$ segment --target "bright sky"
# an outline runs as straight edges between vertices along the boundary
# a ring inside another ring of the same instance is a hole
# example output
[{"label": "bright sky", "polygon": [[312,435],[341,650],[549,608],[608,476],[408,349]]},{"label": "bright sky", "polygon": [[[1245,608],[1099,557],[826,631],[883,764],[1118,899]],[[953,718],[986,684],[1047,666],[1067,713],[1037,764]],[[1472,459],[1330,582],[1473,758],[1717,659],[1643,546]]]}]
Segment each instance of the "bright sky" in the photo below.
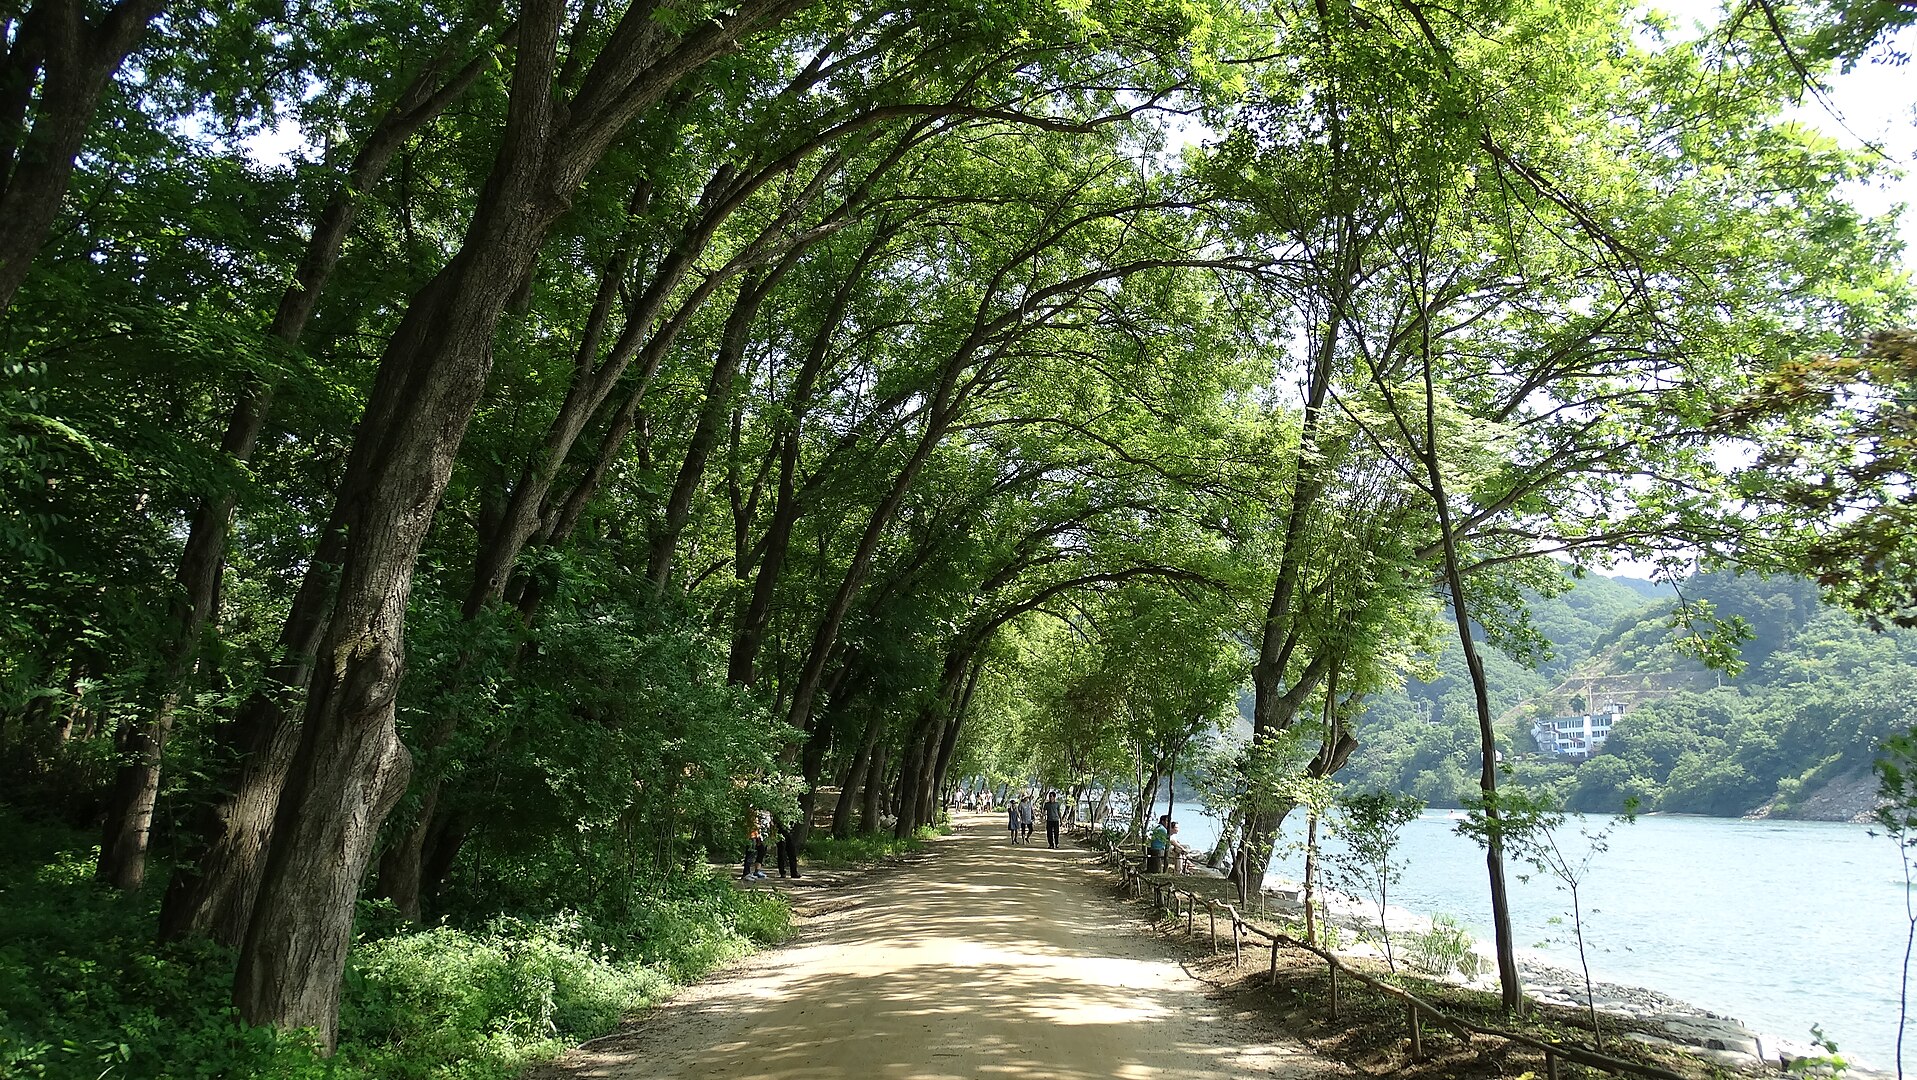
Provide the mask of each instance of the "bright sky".
[{"label": "bright sky", "polygon": [[[1853,204],[1870,214],[1889,214],[1901,203],[1905,208],[1900,221],[1905,247],[1901,261],[1906,269],[1917,274],[1917,63],[1892,64],[1893,54],[1917,55],[1917,26],[1909,26],[1887,40],[1878,43],[1853,71],[1832,74],[1828,91],[1821,100],[1807,99],[1795,114],[1797,119],[1822,129],[1845,146],[1855,148],[1874,144],[1905,175],[1883,180],[1874,185],[1852,185],[1847,193]],[[1721,8],[1717,0],[1651,0],[1651,4],[1675,15],[1681,22],[1716,23]]]},{"label": "bright sky", "polygon": [[[1802,110],[1804,121],[1818,125],[1847,146],[1877,145],[1904,173],[1901,178],[1888,179],[1875,186],[1854,185],[1848,194],[1854,204],[1870,213],[1888,213],[1902,203],[1901,234],[1904,240],[1903,266],[1917,274],[1917,66],[1894,66],[1883,59],[1885,48],[1880,45],[1871,58],[1852,71],[1835,76],[1825,104],[1810,101]],[[1907,27],[1890,42],[1909,54],[1917,54],[1917,26]]]}]

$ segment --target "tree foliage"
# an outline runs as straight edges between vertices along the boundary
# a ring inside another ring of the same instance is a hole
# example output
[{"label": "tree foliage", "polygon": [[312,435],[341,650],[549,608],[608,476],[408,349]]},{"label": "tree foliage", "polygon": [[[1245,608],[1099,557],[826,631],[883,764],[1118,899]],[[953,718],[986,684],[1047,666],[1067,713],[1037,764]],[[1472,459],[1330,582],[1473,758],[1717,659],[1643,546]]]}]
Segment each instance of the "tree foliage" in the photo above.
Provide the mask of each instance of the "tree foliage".
[{"label": "tree foliage", "polygon": [[[1806,409],[1840,406],[1872,456],[1899,452],[1887,398],[1816,390],[1842,380],[1901,378],[1889,352],[1861,367],[1811,360],[1907,315],[1886,223],[1863,218],[1836,193],[1873,166],[1784,117],[1806,62],[1857,57],[1874,31],[1819,6],[1738,13],[1699,43],[1639,30],[1624,4],[1526,0],[1439,8],[1407,0],[1299,8],[1234,2],[562,4],[461,8],[403,2],[164,11],[127,0],[76,29],[89,85],[50,60],[46,3],[0,15],[0,205],[42,210],[0,219],[0,771],[9,803],[99,832],[101,884],[158,891],[161,935],[237,949],[233,1005],[246,1024],[309,1030],[334,1047],[363,892],[390,902],[398,921],[480,936],[584,908],[611,941],[658,896],[698,897],[762,808],[796,828],[913,836],[962,782],[1131,791],[1135,816],[1194,755],[1231,762],[1236,876],[1248,890],[1302,784],[1315,792],[1398,719],[1404,681],[1458,679],[1432,645],[1449,603],[1518,661],[1550,663],[1529,600],[1563,590],[1547,556],[1775,563],[1788,516],[1845,453],[1804,439]],[[1727,436],[1756,439],[1777,465],[1769,488],[1715,453]],[[1416,771],[1430,799],[1452,786],[1450,747]],[[1845,483],[1894,494],[1901,473],[1855,469]],[[1661,767],[1671,750],[1650,730],[1624,743]]]}]

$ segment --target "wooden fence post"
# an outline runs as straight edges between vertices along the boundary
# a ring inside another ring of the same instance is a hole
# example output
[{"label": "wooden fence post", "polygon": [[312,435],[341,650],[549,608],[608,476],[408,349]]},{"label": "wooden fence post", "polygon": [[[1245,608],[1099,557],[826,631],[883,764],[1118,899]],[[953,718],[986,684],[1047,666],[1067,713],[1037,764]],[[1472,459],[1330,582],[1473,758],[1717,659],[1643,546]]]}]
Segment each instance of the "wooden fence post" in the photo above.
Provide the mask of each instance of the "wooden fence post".
[{"label": "wooden fence post", "polygon": [[1278,981],[1277,970],[1277,965],[1279,949],[1279,942],[1274,938],[1271,942],[1271,954],[1268,973],[1269,986],[1275,987]]},{"label": "wooden fence post", "polygon": [[1330,1018],[1336,1021],[1339,1017],[1339,990],[1338,969],[1335,962],[1329,964],[1328,970],[1329,974],[1329,1004]]},{"label": "wooden fence post", "polygon": [[1412,1061],[1421,1061],[1424,1055],[1422,1043],[1420,1018],[1417,1006],[1413,1003],[1407,1002],[1407,1009]]},{"label": "wooden fence post", "polygon": [[1218,951],[1218,946],[1216,928],[1216,907],[1213,901],[1207,900],[1211,950],[1212,954],[1216,955]]}]

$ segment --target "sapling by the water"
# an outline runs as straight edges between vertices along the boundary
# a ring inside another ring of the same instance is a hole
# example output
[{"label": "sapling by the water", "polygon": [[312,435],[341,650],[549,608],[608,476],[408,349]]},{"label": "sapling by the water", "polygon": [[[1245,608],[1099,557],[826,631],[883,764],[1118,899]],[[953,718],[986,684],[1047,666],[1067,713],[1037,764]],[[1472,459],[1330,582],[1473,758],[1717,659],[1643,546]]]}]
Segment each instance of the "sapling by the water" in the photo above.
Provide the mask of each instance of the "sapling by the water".
[{"label": "sapling by the water", "polygon": [[1887,738],[1874,765],[1879,778],[1879,793],[1882,803],[1875,813],[1875,820],[1898,845],[1906,911],[1906,945],[1900,969],[1898,1027],[1895,1049],[1896,1072],[1900,1080],[1904,1075],[1904,1034],[1909,1021],[1909,983],[1913,944],[1917,942],[1917,898],[1913,897],[1913,879],[1917,877],[1917,726],[1908,732]]},{"label": "sapling by the water", "polygon": [[1369,898],[1377,907],[1379,930],[1389,970],[1396,970],[1387,916],[1390,887],[1398,878],[1405,865],[1395,857],[1403,828],[1423,810],[1425,803],[1413,796],[1385,790],[1342,797],[1337,805],[1337,831],[1345,847],[1329,857],[1341,891]]},{"label": "sapling by the water", "polygon": [[[1587,1013],[1598,1048],[1603,1048],[1603,1037],[1595,1004],[1595,995],[1589,964],[1582,890],[1594,861],[1608,849],[1609,839],[1618,825],[1635,821],[1636,800],[1629,802],[1624,813],[1593,832],[1583,815],[1565,811],[1549,796],[1512,790],[1501,793],[1501,831],[1507,851],[1518,860],[1555,879],[1559,890],[1568,896],[1571,927],[1585,989]],[[1472,837],[1485,826],[1475,813],[1459,824],[1458,831]],[[1563,830],[1574,818],[1581,843],[1568,843]]]}]

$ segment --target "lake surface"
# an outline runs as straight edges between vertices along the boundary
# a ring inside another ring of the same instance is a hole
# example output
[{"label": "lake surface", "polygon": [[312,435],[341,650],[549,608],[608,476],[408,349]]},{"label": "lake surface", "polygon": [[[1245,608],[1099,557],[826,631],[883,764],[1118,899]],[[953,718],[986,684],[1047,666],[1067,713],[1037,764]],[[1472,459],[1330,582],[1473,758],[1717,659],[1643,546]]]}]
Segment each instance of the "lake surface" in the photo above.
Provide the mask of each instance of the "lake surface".
[{"label": "lake surface", "polygon": [[[1602,980],[1650,988],[1739,1020],[1757,1030],[1807,1043],[1814,1022],[1850,1057],[1877,1067],[1890,1068],[1896,1034],[1899,971],[1905,943],[1904,885],[1894,842],[1853,824],[1653,816],[1618,825],[1582,889],[1593,975]],[[1453,831],[1459,813],[1432,811],[1406,827],[1400,848],[1406,867],[1390,902],[1419,914],[1452,914],[1485,941],[1492,936],[1483,850]],[[1517,945],[1560,967],[1577,968],[1574,945],[1549,940],[1569,933],[1549,920],[1568,911],[1568,897],[1544,876],[1521,882],[1515,866],[1507,868]],[[1180,842],[1206,850],[1217,835],[1217,824],[1186,803],[1179,808]],[[1302,879],[1302,856],[1281,851],[1270,866],[1274,876]],[[1286,822],[1289,841],[1301,838],[1303,817],[1295,814]],[[1917,1044],[1916,1024],[1906,1030],[1907,1056]],[[1594,831],[1610,819],[1594,814],[1588,824]]]}]

